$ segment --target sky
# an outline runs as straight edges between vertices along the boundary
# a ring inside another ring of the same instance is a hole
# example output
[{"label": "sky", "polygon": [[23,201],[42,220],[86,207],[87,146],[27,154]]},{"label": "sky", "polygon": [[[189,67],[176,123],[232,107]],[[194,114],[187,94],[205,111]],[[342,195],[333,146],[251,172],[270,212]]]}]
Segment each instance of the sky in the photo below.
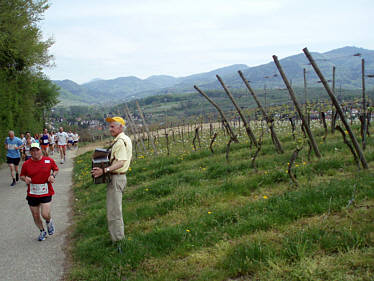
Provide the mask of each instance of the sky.
[{"label": "sky", "polygon": [[49,0],[51,6],[44,15],[44,20],[39,24],[45,38],[53,38],[56,43],[49,49],[54,58],[54,67],[46,68],[44,72],[53,80],[69,79],[81,84],[98,78],[105,79],[114,79],[119,77],[134,76],[143,79],[153,75],[170,75],[176,78],[209,71],[234,64],[245,64],[249,66],[256,66],[270,62],[274,54],[281,58],[300,53],[305,46],[312,52],[324,52],[346,46],[354,46],[374,50],[374,36],[372,20],[374,13],[374,0],[197,0]]}]

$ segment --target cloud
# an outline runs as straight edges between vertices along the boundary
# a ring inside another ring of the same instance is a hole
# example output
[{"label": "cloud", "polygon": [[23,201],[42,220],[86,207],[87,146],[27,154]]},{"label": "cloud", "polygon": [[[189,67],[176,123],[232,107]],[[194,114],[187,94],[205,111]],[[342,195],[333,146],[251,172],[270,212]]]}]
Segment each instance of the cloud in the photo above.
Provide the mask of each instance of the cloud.
[{"label": "cloud", "polygon": [[272,53],[282,57],[300,52],[303,47],[308,46],[314,51],[323,51],[344,46],[362,44],[361,47],[374,48],[374,39],[370,37],[370,18],[374,11],[374,1],[358,0],[354,2],[347,0],[316,1],[284,0],[198,0],[185,1],[163,0],[134,0],[80,1],[66,0],[54,2],[46,14],[46,19],[42,26],[44,32],[47,37],[53,34],[56,43],[50,51],[55,55],[57,67],[47,71],[51,78],[58,79],[68,78],[80,82],[90,80],[94,77],[109,78],[132,75],[144,78],[154,74],[165,74],[180,76],[211,70],[217,67],[238,63],[253,65],[270,62]]}]

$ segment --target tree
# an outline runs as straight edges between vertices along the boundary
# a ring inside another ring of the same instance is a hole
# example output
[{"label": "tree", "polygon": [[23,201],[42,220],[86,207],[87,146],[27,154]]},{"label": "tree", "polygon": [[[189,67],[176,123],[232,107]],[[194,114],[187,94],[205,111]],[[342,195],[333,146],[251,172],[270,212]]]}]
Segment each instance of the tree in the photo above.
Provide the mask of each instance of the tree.
[{"label": "tree", "polygon": [[[41,130],[45,123],[45,114],[57,103],[58,89],[42,72],[42,67],[51,65],[52,57],[48,52],[53,43],[53,39],[42,40],[42,34],[38,24],[42,19],[44,13],[49,7],[47,0],[0,0],[0,112],[0,136],[2,140],[10,129],[14,130],[16,134],[26,130],[32,131]],[[4,154],[3,146],[0,146],[0,155]]]}]

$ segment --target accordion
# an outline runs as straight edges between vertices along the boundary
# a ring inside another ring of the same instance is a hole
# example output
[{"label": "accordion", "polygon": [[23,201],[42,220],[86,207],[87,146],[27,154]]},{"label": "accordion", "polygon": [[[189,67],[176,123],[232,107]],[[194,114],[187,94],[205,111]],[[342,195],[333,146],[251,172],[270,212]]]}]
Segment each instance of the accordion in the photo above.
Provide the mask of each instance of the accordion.
[{"label": "accordion", "polygon": [[[92,168],[97,167],[102,168],[103,170],[107,167],[110,166],[110,151],[111,150],[107,149],[96,148],[92,156]],[[95,184],[107,183],[111,180],[109,175],[104,173],[104,174],[97,178],[93,177],[93,180]]]}]

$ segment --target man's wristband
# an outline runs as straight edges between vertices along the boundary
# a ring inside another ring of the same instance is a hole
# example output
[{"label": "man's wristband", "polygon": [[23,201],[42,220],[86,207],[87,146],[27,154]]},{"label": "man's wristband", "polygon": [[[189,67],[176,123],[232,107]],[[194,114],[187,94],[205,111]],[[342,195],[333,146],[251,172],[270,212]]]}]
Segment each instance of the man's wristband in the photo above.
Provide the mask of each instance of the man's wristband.
[{"label": "man's wristband", "polygon": [[51,175],[55,178],[56,178],[55,174],[52,173]]}]

